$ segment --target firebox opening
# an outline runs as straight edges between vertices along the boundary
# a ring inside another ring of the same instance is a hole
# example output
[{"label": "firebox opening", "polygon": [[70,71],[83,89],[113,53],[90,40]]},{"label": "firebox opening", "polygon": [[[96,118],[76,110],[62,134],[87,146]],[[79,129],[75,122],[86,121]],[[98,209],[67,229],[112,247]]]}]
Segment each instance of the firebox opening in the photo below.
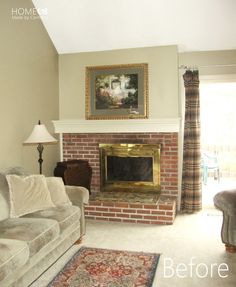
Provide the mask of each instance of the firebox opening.
[{"label": "firebox opening", "polygon": [[100,152],[100,164],[101,186],[101,191],[122,192],[126,191],[129,192],[141,192],[160,193],[161,188],[160,185],[160,156],[161,144],[99,144]]},{"label": "firebox opening", "polygon": [[111,156],[107,156],[107,181],[143,181],[152,182],[153,180],[153,159],[150,157],[127,157]]}]

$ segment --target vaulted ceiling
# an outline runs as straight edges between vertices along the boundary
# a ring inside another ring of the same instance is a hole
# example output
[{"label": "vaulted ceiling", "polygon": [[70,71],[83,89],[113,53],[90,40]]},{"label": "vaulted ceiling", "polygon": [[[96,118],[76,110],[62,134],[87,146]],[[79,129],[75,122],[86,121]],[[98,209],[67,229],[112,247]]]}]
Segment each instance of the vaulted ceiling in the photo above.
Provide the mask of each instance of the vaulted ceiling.
[{"label": "vaulted ceiling", "polygon": [[46,8],[47,14],[41,16],[43,23],[59,54],[129,48],[168,45],[177,45],[180,52],[193,51],[202,51],[236,49],[236,0],[32,0],[36,8],[42,9]]}]

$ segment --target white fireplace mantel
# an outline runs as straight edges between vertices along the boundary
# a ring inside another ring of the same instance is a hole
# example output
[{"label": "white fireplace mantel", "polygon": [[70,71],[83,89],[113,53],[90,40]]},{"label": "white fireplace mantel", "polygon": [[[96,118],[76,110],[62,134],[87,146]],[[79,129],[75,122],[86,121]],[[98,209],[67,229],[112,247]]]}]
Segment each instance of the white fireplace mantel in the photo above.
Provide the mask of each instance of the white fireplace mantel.
[{"label": "white fireplace mantel", "polygon": [[180,118],[162,118],[160,119],[148,119],[116,120],[85,120],[75,119],[57,120],[53,122],[55,129],[55,133],[61,133],[59,134],[66,133],[119,133],[124,132],[122,133],[143,132],[179,132],[180,128]]}]

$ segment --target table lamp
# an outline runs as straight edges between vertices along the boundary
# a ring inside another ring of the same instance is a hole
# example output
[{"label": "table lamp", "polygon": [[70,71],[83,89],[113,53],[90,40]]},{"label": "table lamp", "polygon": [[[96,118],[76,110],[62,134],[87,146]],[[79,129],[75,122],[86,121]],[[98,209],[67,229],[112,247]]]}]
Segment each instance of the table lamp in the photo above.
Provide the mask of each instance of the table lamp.
[{"label": "table lamp", "polygon": [[32,132],[26,141],[24,141],[24,144],[29,145],[37,145],[37,149],[39,153],[39,157],[38,161],[39,165],[39,173],[42,174],[42,164],[43,162],[42,155],[44,147],[43,144],[52,144],[57,142],[57,140],[52,136],[50,134],[43,123],[42,125],[39,119],[39,121],[38,124],[34,126],[34,127]]}]

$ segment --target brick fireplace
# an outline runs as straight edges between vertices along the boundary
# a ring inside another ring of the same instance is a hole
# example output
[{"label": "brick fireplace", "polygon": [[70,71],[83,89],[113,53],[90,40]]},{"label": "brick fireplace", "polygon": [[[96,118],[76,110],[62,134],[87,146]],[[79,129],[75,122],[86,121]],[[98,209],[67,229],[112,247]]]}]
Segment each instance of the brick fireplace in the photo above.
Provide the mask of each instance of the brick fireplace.
[{"label": "brick fireplace", "polygon": [[[61,153],[61,160],[69,160],[78,159],[87,160],[92,168],[91,196],[89,204],[85,210],[86,217],[89,219],[124,222],[155,224],[173,224],[176,211],[176,201],[178,194],[178,137],[180,122],[177,118],[175,119],[159,119],[102,121],[70,120],[66,120],[54,121],[55,132],[60,133]],[[100,189],[100,163],[99,144],[124,144],[161,145],[160,162],[160,173],[159,177],[161,189],[161,194],[158,200],[151,202],[146,201],[130,202],[127,196],[118,201],[112,196],[112,200],[106,201],[97,200],[98,197],[104,195]]]},{"label": "brick fireplace", "polygon": [[114,144],[119,143],[156,144],[161,144],[160,169],[161,196],[158,202],[149,204],[139,203],[129,203],[124,200],[117,202],[103,202],[95,200],[90,200],[89,206],[86,207],[86,217],[90,219],[124,222],[155,224],[172,224],[175,218],[176,206],[176,199],[178,192],[178,133],[174,132],[156,132],[136,133],[63,133],[63,160],[82,159],[87,160],[92,168],[92,176],[91,189],[92,193],[96,193],[100,192],[100,170],[99,147],[100,143]]},{"label": "brick fireplace", "polygon": [[93,174],[92,173],[91,192],[100,192],[100,173],[99,150],[99,144],[102,143],[112,144],[117,143],[126,143],[149,144],[161,144],[161,156],[160,163],[161,167],[160,174],[161,191],[162,195],[168,195],[177,196],[178,192],[178,133],[174,132],[167,133],[92,133],[63,133],[63,160],[82,159],[87,160],[92,168]]}]

